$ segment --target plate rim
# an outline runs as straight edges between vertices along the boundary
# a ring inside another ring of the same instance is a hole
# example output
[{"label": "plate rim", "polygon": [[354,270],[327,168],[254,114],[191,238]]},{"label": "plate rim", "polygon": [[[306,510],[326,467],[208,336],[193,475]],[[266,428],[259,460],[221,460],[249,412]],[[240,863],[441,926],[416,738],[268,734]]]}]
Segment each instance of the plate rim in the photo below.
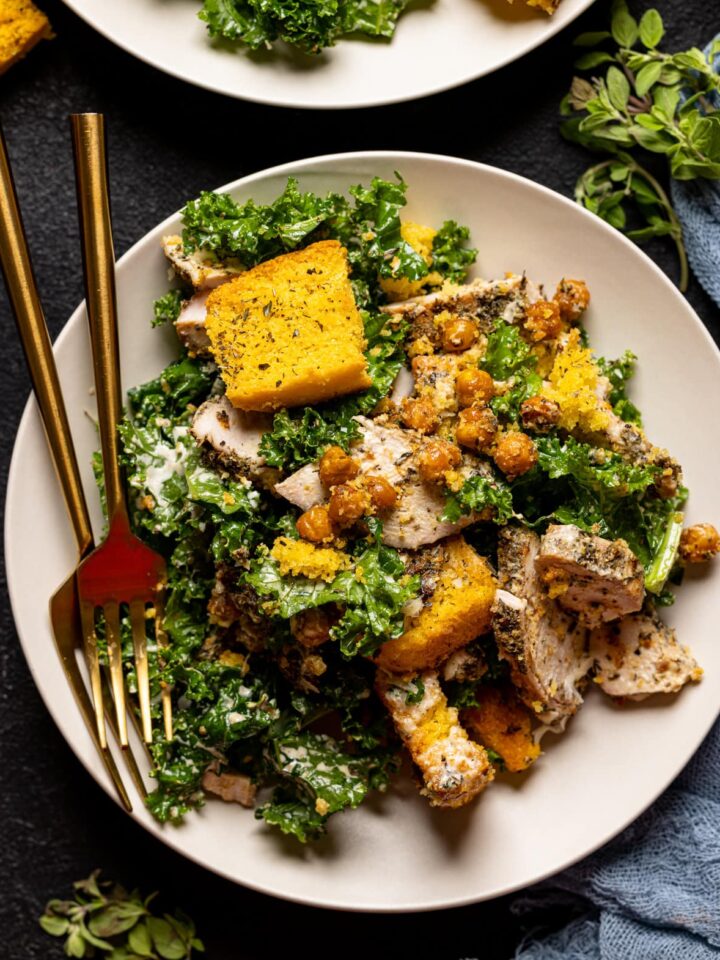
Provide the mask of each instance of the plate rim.
[{"label": "plate rim", "polygon": [[[671,785],[700,747],[720,713],[720,704],[693,743],[692,749],[678,752],[680,759],[661,786],[617,826],[577,855],[562,857],[549,869],[540,872],[531,879],[503,885],[484,895],[471,894],[430,903],[417,902],[400,906],[351,904],[339,901],[322,901],[272,889],[266,883],[241,880],[226,870],[209,864],[183,848],[181,829],[174,833],[161,825],[145,823],[131,813],[127,814],[133,822],[181,856],[239,886],[286,901],[316,908],[352,913],[395,914],[430,912],[486,902],[527,888],[552,876],[583,860],[616,837],[641,816]],[[270,176],[298,175],[320,163],[330,166],[339,161],[399,160],[398,167],[404,159],[447,163],[500,176],[518,184],[531,188],[573,209],[641,258],[650,266],[667,293],[681,305],[701,334],[720,368],[720,350],[696,311],[659,266],[628,238],[574,201],[531,179],[493,165],[451,156],[414,151],[369,150],[326,154],[269,167],[216,188],[216,192],[228,192],[247,187]],[[31,645],[25,638],[16,612],[18,608],[13,556],[14,549],[10,536],[10,502],[18,481],[20,469],[19,445],[24,434],[36,427],[43,430],[37,418],[37,404],[31,391],[18,424],[9,468],[5,501],[4,544],[8,593],[17,636],[36,689],[68,747],[100,788],[123,810],[102,770],[92,767],[76,749],[73,740],[66,734],[64,721],[52,700],[46,697],[26,650]],[[117,262],[118,269],[150,241],[151,235],[162,231],[180,215],[178,209],[133,243]],[[60,347],[74,325],[80,321],[85,304],[84,299],[71,314],[53,343],[53,351]],[[54,646],[48,622],[48,641]]]},{"label": "plate rim", "polygon": [[360,110],[411,102],[453,90],[489,75],[525,57],[571,25],[594,4],[597,0],[578,0],[578,9],[565,21],[556,20],[553,16],[548,19],[549,29],[520,48],[518,52],[510,54],[491,66],[479,70],[464,78],[446,83],[435,84],[416,93],[370,100],[357,99],[340,104],[327,101],[309,102],[298,99],[284,99],[256,94],[248,95],[230,90],[217,83],[191,77],[180,69],[163,64],[143,53],[139,52],[131,42],[121,40],[96,24],[81,8],[83,0],[63,0],[66,6],[92,29],[130,56],[167,75],[198,88],[234,99],[278,108],[331,111],[336,110]]}]

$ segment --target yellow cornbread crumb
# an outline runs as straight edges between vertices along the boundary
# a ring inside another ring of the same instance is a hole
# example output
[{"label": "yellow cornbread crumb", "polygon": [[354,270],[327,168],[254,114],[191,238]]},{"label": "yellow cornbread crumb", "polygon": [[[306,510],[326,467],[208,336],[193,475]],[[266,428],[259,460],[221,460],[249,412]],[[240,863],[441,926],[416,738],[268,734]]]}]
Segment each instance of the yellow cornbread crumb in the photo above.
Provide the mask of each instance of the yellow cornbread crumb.
[{"label": "yellow cornbread crumb", "polygon": [[517,772],[525,769],[540,756],[540,746],[533,741],[530,714],[511,688],[500,688],[481,684],[474,693],[479,706],[462,711],[461,718],[463,723],[473,737],[487,749],[494,750],[502,759],[508,771]]},{"label": "yellow cornbread crumb", "polygon": [[[433,272],[415,281],[404,278],[381,278],[380,286],[391,302],[402,301],[420,295],[428,285],[436,286],[442,283],[442,278],[437,272]],[[410,221],[401,224],[401,238],[422,256],[428,266],[432,265],[432,246],[436,231],[430,227]]]},{"label": "yellow cornbread crumb", "polygon": [[576,327],[568,335],[566,344],[556,357],[548,378],[550,386],[543,388],[542,395],[556,402],[560,408],[559,426],[569,431],[579,427],[586,432],[600,431],[607,427],[609,420],[607,405],[599,399],[597,393],[599,377],[599,371],[592,357],[591,351],[581,345],[579,332]]},{"label": "yellow cornbread crumb", "polygon": [[330,548],[319,547],[307,541],[291,539],[287,537],[279,537],[274,542],[270,555],[278,563],[280,575],[304,576],[310,579],[322,579],[328,582],[333,580],[337,572],[350,566],[350,561],[347,555]]},{"label": "yellow cornbread crumb", "polygon": [[383,669],[396,673],[401,673],[433,667],[475,638],[489,629],[496,584],[489,565],[460,535],[447,540],[444,545],[445,555],[438,583],[430,600],[408,630],[400,636],[385,642],[377,656],[377,662]]},{"label": "yellow cornbread crumb", "polygon": [[348,275],[347,252],[337,241],[323,241],[266,262],[217,287],[208,298],[206,325],[214,356],[226,385],[228,400],[245,411],[267,411],[288,406],[310,404],[370,387],[371,382],[367,369],[363,323],[355,303]]},{"label": "yellow cornbread crumb", "polygon": [[51,39],[52,32],[48,18],[29,0],[0,0],[0,75],[25,55],[42,39]]}]

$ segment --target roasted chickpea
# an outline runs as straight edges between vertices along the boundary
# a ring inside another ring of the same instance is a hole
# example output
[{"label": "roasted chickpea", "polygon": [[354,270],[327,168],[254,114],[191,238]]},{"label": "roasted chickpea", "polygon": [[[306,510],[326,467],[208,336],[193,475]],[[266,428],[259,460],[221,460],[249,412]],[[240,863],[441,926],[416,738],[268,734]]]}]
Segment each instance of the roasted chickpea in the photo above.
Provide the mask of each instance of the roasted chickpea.
[{"label": "roasted chickpea", "polygon": [[412,399],[408,398],[402,403],[401,418],[405,426],[426,434],[433,432],[438,424],[438,417],[437,412],[429,400],[421,398]]},{"label": "roasted chickpea", "polygon": [[590,299],[590,293],[584,281],[571,279],[563,279],[558,285],[553,299],[558,305],[561,318],[570,323],[576,323],[588,306]]},{"label": "roasted chickpea", "polygon": [[323,454],[319,463],[319,473],[321,481],[327,489],[355,478],[359,472],[359,464],[339,446],[330,446]]},{"label": "roasted chickpea", "polygon": [[456,440],[458,444],[474,451],[487,451],[493,443],[498,427],[498,421],[491,409],[485,404],[476,403],[460,412],[456,429]]},{"label": "roasted chickpea", "polygon": [[558,304],[553,301],[540,300],[530,305],[527,309],[524,326],[530,335],[532,340],[538,342],[543,340],[556,338],[563,331],[563,325]]},{"label": "roasted chickpea", "polygon": [[333,531],[328,509],[320,504],[310,508],[299,517],[296,523],[296,527],[300,537],[311,542],[318,543],[332,539]]},{"label": "roasted chickpea", "polygon": [[493,453],[493,458],[496,464],[510,481],[530,470],[536,464],[538,457],[537,450],[531,438],[519,431],[508,431],[499,438]]},{"label": "roasted chickpea", "polygon": [[290,628],[293,636],[300,645],[307,648],[319,647],[330,639],[330,631],[332,627],[339,620],[339,613],[333,604],[329,606],[305,610],[290,618]]},{"label": "roasted chickpea", "polygon": [[559,422],[561,413],[559,405],[554,401],[539,395],[535,395],[527,399],[521,404],[520,415],[523,428],[538,433],[546,433]]},{"label": "roasted chickpea", "polygon": [[437,439],[426,443],[420,453],[418,459],[418,467],[420,475],[426,482],[438,483],[442,481],[446,473],[461,463],[462,457],[460,449],[455,445],[445,440]]},{"label": "roasted chickpea", "polygon": [[495,390],[493,378],[486,372],[473,367],[461,371],[457,376],[455,388],[459,406],[465,408],[476,402],[487,402],[495,396]]},{"label": "roasted chickpea", "polygon": [[331,524],[340,529],[350,527],[371,510],[371,496],[362,486],[349,483],[334,487],[328,505],[328,512]]},{"label": "roasted chickpea", "polygon": [[458,317],[447,321],[443,327],[442,338],[442,347],[447,352],[462,352],[468,349],[474,343],[477,338],[478,333],[477,326],[470,320]]},{"label": "roasted chickpea", "polygon": [[701,523],[682,530],[679,548],[679,555],[682,562],[692,564],[708,562],[714,555],[720,552],[720,535],[715,527],[708,523]]},{"label": "roasted chickpea", "polygon": [[396,506],[398,498],[398,493],[394,486],[384,477],[376,475],[372,475],[363,478],[363,484],[370,497],[374,509],[379,513],[392,509]]}]

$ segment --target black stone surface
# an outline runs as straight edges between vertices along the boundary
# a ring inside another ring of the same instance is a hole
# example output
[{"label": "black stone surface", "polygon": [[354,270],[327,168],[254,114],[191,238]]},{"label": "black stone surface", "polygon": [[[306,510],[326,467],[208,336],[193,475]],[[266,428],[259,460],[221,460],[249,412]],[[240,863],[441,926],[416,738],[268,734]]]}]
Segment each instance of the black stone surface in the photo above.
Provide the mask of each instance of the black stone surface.
[{"label": "black stone surface", "polygon": [[[81,297],[81,276],[67,114],[77,110],[103,110],[109,123],[115,241],[118,255],[195,193],[271,165],[311,155],[357,149],[411,149],[452,154],[492,164],[525,175],[568,196],[587,159],[583,152],[559,138],[556,111],[572,74],[572,37],[582,30],[605,28],[610,3],[600,0],[574,26],[516,64],[461,89],[410,104],[348,113],[283,110],[247,104],[195,89],[137,62],[95,33],[58,0],[41,0],[55,27],[57,40],[43,44],[0,80],[0,112],[9,146],[40,287],[52,335],[57,334]],[[0,602],[0,766],[2,781],[0,792],[0,956],[33,960],[61,955],[56,944],[38,929],[36,918],[48,897],[64,895],[71,883],[99,865],[107,875],[150,890],[161,888],[169,902],[183,904],[196,919],[212,960],[286,958],[306,949],[316,956],[341,956],[349,960],[400,952],[416,958],[510,958],[522,933],[509,911],[509,899],[441,913],[389,917],[334,913],[287,904],[232,885],[180,858],[127,819],[85,773],[53,724],[35,688],[18,645],[4,588]],[[28,381],[5,296],[0,297],[0,322],[4,337],[0,406],[4,413],[1,466],[2,500],[15,431],[28,391]],[[720,9],[704,0],[658,0],[673,48],[703,44],[720,29]],[[720,312],[694,282],[688,298],[717,339],[720,332]],[[676,267],[672,247],[659,242],[648,251],[672,277]]]}]

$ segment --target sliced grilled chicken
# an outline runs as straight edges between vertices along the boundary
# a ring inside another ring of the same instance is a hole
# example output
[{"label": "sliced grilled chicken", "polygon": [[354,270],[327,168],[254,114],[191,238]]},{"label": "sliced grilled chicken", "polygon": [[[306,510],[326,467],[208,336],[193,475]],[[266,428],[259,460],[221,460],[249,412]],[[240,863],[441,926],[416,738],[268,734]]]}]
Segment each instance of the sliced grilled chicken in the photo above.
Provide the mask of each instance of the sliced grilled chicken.
[{"label": "sliced grilled chicken", "polygon": [[[378,695],[387,708],[397,731],[423,779],[422,793],[429,798],[431,805],[454,808],[465,805],[481,792],[493,779],[494,771],[484,748],[471,740],[460,723],[458,711],[448,705],[436,673],[427,671],[414,678],[414,682],[378,670],[376,685]],[[419,691],[422,697],[418,703],[409,702]]]},{"label": "sliced grilled chicken", "polygon": [[202,777],[202,786],[207,792],[217,796],[227,802],[236,802],[247,808],[253,808],[256,792],[256,786],[252,782],[249,776],[235,772],[227,771],[218,773],[209,768]]},{"label": "sliced grilled chicken", "polygon": [[496,594],[493,615],[493,628],[501,657],[510,663],[513,682],[525,703],[535,711],[543,722],[560,731],[582,703],[581,687],[593,663],[587,651],[587,631],[548,597],[539,578],[535,563],[540,547],[540,539],[534,532],[518,526],[510,525],[499,530],[498,572],[501,589]]},{"label": "sliced grilled chicken", "polygon": [[654,610],[643,610],[598,628],[591,633],[590,651],[595,663],[595,680],[609,696],[641,700],[654,693],[675,693],[688,682],[700,680],[702,671],[687,647],[678,642],[675,631],[661,621]]},{"label": "sliced grilled chicken", "polygon": [[191,428],[192,434],[203,447],[209,459],[234,475],[251,477],[267,484],[274,483],[278,475],[276,470],[266,467],[264,458],[259,453],[260,442],[264,433],[272,428],[272,416],[241,411],[234,407],[225,396],[210,398],[200,406],[195,414]]},{"label": "sliced grilled chicken", "polygon": [[596,627],[602,623],[620,618],[641,608],[644,595],[644,573],[641,565],[624,540],[611,541],[585,532],[576,526],[569,525],[551,525],[542,539],[536,567],[551,596],[556,598],[562,607],[578,616],[589,627]]},{"label": "sliced grilled chicken", "polygon": [[163,252],[178,276],[197,290],[211,289],[241,273],[244,269],[238,260],[230,260],[220,262],[213,252],[207,250],[197,249],[190,254],[184,252],[182,237],[175,235],[163,237],[162,244]]},{"label": "sliced grilled chicken", "polygon": [[436,348],[441,345],[441,326],[435,322],[438,314],[445,312],[475,320],[481,333],[490,333],[499,319],[513,324],[521,319],[529,304],[539,299],[539,290],[524,276],[512,275],[507,278],[495,281],[476,280],[467,285],[450,287],[428,295],[392,304],[382,308],[385,312],[403,315],[411,324],[410,340],[415,341],[424,338]]},{"label": "sliced grilled chicken", "polygon": [[180,313],[175,323],[175,329],[182,344],[187,349],[191,356],[200,356],[211,355],[211,343],[205,328],[206,312],[206,301],[211,291],[208,289],[195,294],[188,300],[183,303]]},{"label": "sliced grilled chicken", "polygon": [[[383,541],[391,546],[408,549],[416,549],[456,533],[476,519],[472,514],[451,523],[440,519],[445,506],[445,497],[440,486],[421,481],[416,466],[416,456],[424,439],[412,431],[384,425],[360,416],[355,418],[362,428],[362,437],[351,446],[351,454],[360,463],[361,474],[381,475],[397,488],[399,493],[399,504],[383,517]],[[324,501],[328,495],[320,481],[317,464],[308,464],[274,487],[275,492],[304,510]]]}]

